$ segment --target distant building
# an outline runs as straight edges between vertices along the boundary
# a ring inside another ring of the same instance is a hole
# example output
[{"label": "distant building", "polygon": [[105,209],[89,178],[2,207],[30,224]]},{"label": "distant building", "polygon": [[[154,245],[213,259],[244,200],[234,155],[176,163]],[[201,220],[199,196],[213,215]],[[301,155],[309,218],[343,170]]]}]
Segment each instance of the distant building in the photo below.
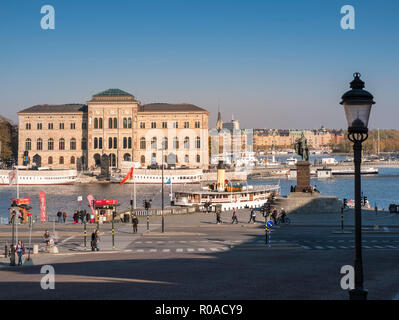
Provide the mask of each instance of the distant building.
[{"label": "distant building", "polygon": [[231,122],[223,123],[222,125],[223,129],[226,129],[229,130],[232,134],[234,130],[240,130],[240,125],[238,121],[239,120],[234,120],[234,116],[232,116],[232,118]]},{"label": "distant building", "polygon": [[28,153],[29,163],[54,168],[76,168],[79,163],[82,168],[98,167],[104,154],[108,157],[110,168],[120,168],[123,161],[137,163],[142,166],[162,163],[161,148],[164,144],[164,163],[175,166],[204,167],[208,165],[208,124],[209,112],[202,108],[191,104],[177,104],[155,103],[143,105],[131,94],[118,89],[110,89],[94,95],[86,104],[37,105],[18,112],[19,124],[19,135],[18,164],[22,165],[25,159],[24,155]]}]

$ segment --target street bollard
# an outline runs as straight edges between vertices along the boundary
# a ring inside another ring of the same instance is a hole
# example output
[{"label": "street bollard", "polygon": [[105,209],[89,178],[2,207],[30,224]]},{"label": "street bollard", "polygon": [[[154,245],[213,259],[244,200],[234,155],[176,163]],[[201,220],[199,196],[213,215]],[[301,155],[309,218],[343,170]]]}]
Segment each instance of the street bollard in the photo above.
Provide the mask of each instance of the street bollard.
[{"label": "street bollard", "polygon": [[84,249],[87,250],[87,232],[86,221],[84,224]]},{"label": "street bollard", "polygon": [[343,234],[344,230],[344,220],[343,207],[341,207],[341,231]]},{"label": "street bollard", "polygon": [[114,219],[112,219],[112,246],[113,250],[115,248],[114,237],[115,233],[114,228]]},{"label": "street bollard", "polygon": [[6,259],[8,256],[8,243],[6,240],[5,245],[5,250],[4,255]]},{"label": "street bollard", "polygon": [[147,230],[145,231],[149,232],[149,214],[147,210]]}]

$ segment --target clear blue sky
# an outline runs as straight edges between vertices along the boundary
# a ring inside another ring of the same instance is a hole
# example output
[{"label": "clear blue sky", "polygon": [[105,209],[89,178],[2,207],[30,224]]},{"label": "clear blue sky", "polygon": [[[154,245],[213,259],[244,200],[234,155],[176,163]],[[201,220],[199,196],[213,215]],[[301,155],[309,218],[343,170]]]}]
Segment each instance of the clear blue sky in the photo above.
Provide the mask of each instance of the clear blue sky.
[{"label": "clear blue sky", "polygon": [[[302,0],[246,0],[130,0],[101,1],[97,0],[17,0],[0,0],[0,113],[16,121],[16,111],[36,104],[85,102],[94,94],[108,88],[119,88],[134,94],[141,102],[188,102],[202,106],[211,112],[211,125],[215,123],[218,103],[222,106],[223,120],[229,120],[232,114],[247,128],[280,128],[346,127],[344,112],[339,104],[341,96],[348,88],[353,72],[360,71],[368,89],[375,96],[376,104],[370,119],[370,128],[399,128],[398,88],[399,44],[399,0]],[[356,11],[356,30],[342,30],[340,8],[346,4],[352,4]],[[41,30],[41,5],[54,5],[56,30]]]}]

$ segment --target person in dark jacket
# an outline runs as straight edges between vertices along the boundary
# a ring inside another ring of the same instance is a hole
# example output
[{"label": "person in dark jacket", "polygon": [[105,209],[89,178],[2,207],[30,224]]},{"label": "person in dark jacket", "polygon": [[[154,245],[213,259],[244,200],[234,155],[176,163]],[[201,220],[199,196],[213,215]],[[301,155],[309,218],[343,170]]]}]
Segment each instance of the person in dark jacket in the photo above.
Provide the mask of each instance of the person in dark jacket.
[{"label": "person in dark jacket", "polygon": [[63,212],[63,222],[65,223],[66,222],[67,214],[66,212]]},{"label": "person in dark jacket", "polygon": [[78,212],[79,211],[75,210],[73,216],[74,224],[78,223]]},{"label": "person in dark jacket", "polygon": [[96,229],[95,228],[91,236],[91,245],[92,251],[99,251],[98,244],[99,238],[98,234],[98,230]]},{"label": "person in dark jacket", "polygon": [[216,212],[216,220],[217,224],[221,224],[222,223],[221,218],[221,213],[219,208]]},{"label": "person in dark jacket", "polygon": [[232,225],[235,221],[238,225],[238,220],[237,211],[234,207],[233,211],[232,220]]},{"label": "person in dark jacket", "polygon": [[135,214],[134,213],[132,219],[133,233],[137,233],[138,221],[137,215]]}]

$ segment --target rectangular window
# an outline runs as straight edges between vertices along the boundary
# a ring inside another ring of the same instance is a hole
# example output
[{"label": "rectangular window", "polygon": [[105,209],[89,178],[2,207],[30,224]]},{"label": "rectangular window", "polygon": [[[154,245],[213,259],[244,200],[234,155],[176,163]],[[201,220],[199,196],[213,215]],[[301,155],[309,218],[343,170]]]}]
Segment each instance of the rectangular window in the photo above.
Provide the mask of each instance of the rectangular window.
[{"label": "rectangular window", "polygon": [[145,122],[140,122],[140,128],[143,129],[145,128]]},{"label": "rectangular window", "polygon": [[31,124],[30,123],[26,123],[26,130],[31,130]]},{"label": "rectangular window", "polygon": [[178,128],[178,123],[176,120],[173,124],[173,128]]},{"label": "rectangular window", "polygon": [[200,128],[200,123],[201,122],[197,121],[195,123],[195,128]]},{"label": "rectangular window", "polygon": [[64,123],[60,123],[59,125],[59,129],[62,130],[64,129]]},{"label": "rectangular window", "polygon": [[184,122],[184,128],[189,128],[189,122]]},{"label": "rectangular window", "polygon": [[53,123],[48,123],[48,130],[53,130]]},{"label": "rectangular window", "polygon": [[163,129],[167,128],[167,122],[162,122],[162,128],[165,128]]},{"label": "rectangular window", "polygon": [[86,122],[82,122],[82,129],[87,129],[87,123]]},{"label": "rectangular window", "polygon": [[151,128],[156,128],[156,122],[151,122]]},{"label": "rectangular window", "polygon": [[73,131],[76,127],[75,123],[70,123],[70,127]]}]

